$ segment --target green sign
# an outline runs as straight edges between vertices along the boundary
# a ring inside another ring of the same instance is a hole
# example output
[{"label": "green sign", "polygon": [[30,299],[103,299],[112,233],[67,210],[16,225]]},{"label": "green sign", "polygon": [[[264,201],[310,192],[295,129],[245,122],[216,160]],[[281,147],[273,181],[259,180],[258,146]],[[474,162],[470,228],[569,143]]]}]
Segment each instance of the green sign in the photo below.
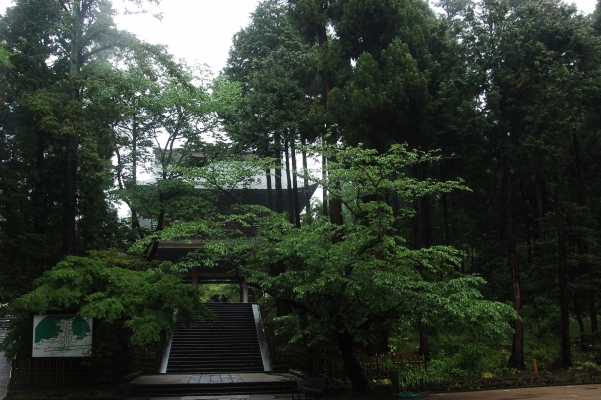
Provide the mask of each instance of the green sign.
[{"label": "green sign", "polygon": [[85,320],[79,316],[73,315],[34,315],[33,322],[33,340],[32,357],[83,357],[90,354],[92,347],[92,319]]}]

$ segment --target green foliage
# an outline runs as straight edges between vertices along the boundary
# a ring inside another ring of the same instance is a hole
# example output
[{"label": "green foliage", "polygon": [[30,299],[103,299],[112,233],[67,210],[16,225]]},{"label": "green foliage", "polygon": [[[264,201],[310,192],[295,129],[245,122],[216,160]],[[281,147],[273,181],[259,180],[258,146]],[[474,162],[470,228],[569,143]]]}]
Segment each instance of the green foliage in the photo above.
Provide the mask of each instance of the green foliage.
[{"label": "green foliage", "polygon": [[[191,216],[184,207],[174,211],[168,210],[172,215],[185,217],[187,220],[176,220],[159,230],[147,235],[132,245],[131,250],[137,253],[144,253],[152,243],[161,240],[188,240],[196,238],[208,241],[203,248],[189,254],[174,267],[174,269],[184,271],[198,264],[211,267],[216,265],[223,259],[235,253],[227,241],[230,236],[240,236],[240,231],[226,226],[248,227],[248,219],[263,210],[252,206],[245,207],[239,206],[241,200],[233,193],[234,189],[247,188],[256,182],[258,176],[273,160],[268,158],[245,157],[244,161],[233,149],[225,145],[217,143],[213,149],[207,147],[206,165],[198,166],[183,166],[171,169],[171,172],[178,175],[177,181],[188,188],[190,197],[196,202],[203,198],[214,201]],[[235,206],[235,210],[217,209],[214,203],[222,194],[231,197]],[[243,260],[246,256],[242,254],[237,254]],[[141,190],[144,186],[140,186],[137,190]],[[235,266],[237,263],[230,259]]]},{"label": "green foliage", "polygon": [[594,13],[592,15],[592,20],[593,28],[598,32],[596,33],[601,33],[601,2],[598,0],[597,3]]},{"label": "green foliage", "polygon": [[341,131],[349,144],[356,144],[362,142],[381,151],[385,150],[393,143],[401,143],[405,141],[413,141],[411,134],[414,125],[426,111],[430,100],[427,91],[429,73],[420,71],[416,59],[411,55],[408,45],[399,39],[395,39],[378,54],[380,60],[370,53],[363,53],[358,57],[352,78],[343,88],[332,90],[332,109],[339,117]]},{"label": "green foliage", "polygon": [[467,372],[468,376],[478,376],[483,371],[485,356],[488,350],[487,346],[481,343],[474,343],[461,346],[457,355],[456,358],[457,367]]},{"label": "green foliage", "polygon": [[292,141],[297,132],[305,134],[318,128],[307,122],[307,117],[315,92],[317,68],[317,58],[316,49],[304,42],[297,31],[293,28],[291,19],[283,0],[268,0],[259,4],[252,16],[252,23],[234,36],[233,43],[224,73],[228,80],[239,85],[240,93],[233,106],[220,115],[230,138],[245,147],[263,156],[270,156],[283,149],[284,141]]},{"label": "green foliage", "polygon": [[[193,317],[208,318],[212,315],[200,302],[198,290],[189,285],[182,284],[180,277],[164,272],[169,269],[167,265],[160,265],[149,268],[140,260],[113,251],[111,252],[96,252],[87,257],[70,256],[60,262],[35,282],[36,289],[11,301],[5,311],[12,316],[11,327],[2,348],[11,357],[16,354],[27,354],[30,343],[27,341],[29,325],[28,320],[31,313],[43,314],[52,310],[75,310],[82,318],[93,318],[104,325],[113,325],[129,338],[128,344],[137,345],[158,341],[165,336],[174,332],[176,321],[182,321],[187,324],[191,323]],[[101,344],[98,351],[111,347],[110,339],[99,337]],[[102,357],[107,354],[95,354]]]},{"label": "green foliage", "polygon": [[[451,353],[441,349],[436,355],[434,355],[428,365],[428,379],[431,381],[442,381],[467,378],[481,378],[502,375],[508,372],[506,367],[505,369],[506,360],[509,356],[508,352],[491,341],[477,342],[468,342],[455,347]],[[454,337],[454,342],[461,341],[461,337]]]},{"label": "green foliage", "polygon": [[5,67],[14,68],[10,61],[10,56],[13,54],[9,52],[2,48],[0,48],[0,64],[4,65]]},{"label": "green foliage", "polygon": [[575,363],[573,370],[580,371],[588,372],[590,371],[597,372],[601,372],[601,366],[598,365],[590,361],[586,361],[579,363]]},{"label": "green foliage", "polygon": [[232,302],[240,302],[239,284],[204,284],[200,289],[202,292],[200,299],[204,302],[211,301],[216,295],[220,298],[220,302],[224,295],[225,298]]},{"label": "green foliage", "polygon": [[[318,149],[336,161],[328,164],[327,180],[306,176],[328,187],[330,195],[341,199],[352,218],[340,227],[317,215],[312,223],[297,229],[281,215],[258,209],[263,215],[248,220],[249,224],[256,221],[259,226],[257,238],[239,239],[229,243],[227,252],[221,247],[206,246],[207,257],[235,257],[239,270],[248,275],[248,282],[279,300],[294,305],[296,313],[283,319],[282,331],[291,333],[290,341],[302,340],[314,346],[327,346],[336,343],[340,334],[351,335],[356,346],[371,343],[376,325],[421,317],[431,320],[447,315],[455,321],[485,334],[506,334],[509,326],[504,322],[514,314],[505,305],[484,300],[477,288],[485,282],[481,278],[458,275],[456,268],[463,255],[451,247],[437,246],[416,250],[411,250],[393,226],[412,212],[408,210],[394,212],[383,199],[393,193],[402,199],[461,188],[461,182],[418,181],[403,174],[407,167],[415,163],[437,160],[437,156],[428,153],[410,152],[403,146],[393,146],[389,152],[380,155],[374,150],[337,146],[323,146]],[[284,266],[278,274],[270,273],[265,267],[280,263]],[[424,279],[430,274],[439,278],[435,280]],[[286,328],[297,325],[299,329]]]},{"label": "green foliage", "polygon": [[[131,65],[125,72],[115,67],[110,86],[98,92],[97,102],[110,101],[116,104],[117,122],[113,126],[112,133],[117,159],[115,170],[115,188],[112,192],[113,198],[126,203],[130,209],[132,226],[142,235],[139,219],[143,218],[158,221],[156,228],[160,230],[170,221],[193,216],[200,219],[212,211],[209,193],[196,191],[193,186],[181,179],[181,168],[207,165],[214,150],[203,142],[203,135],[213,134],[218,124],[216,113],[228,108],[238,89],[224,80],[218,80],[214,85],[210,84],[207,71],[201,66],[174,65],[157,56],[129,60],[125,54],[125,62]],[[150,181],[139,182],[141,171],[153,176]]]},{"label": "green foliage", "polygon": [[[83,255],[90,250],[128,247],[132,236],[117,219],[117,213],[107,193],[112,183],[111,158],[116,147],[111,128],[128,114],[108,93],[116,92],[119,56],[135,60],[155,55],[171,66],[166,56],[155,47],[139,42],[133,35],[117,30],[112,19],[114,12],[110,1],[63,1],[34,0],[16,2],[0,19],[0,35],[3,39],[0,54],[0,96],[2,100],[0,110],[0,212],[4,218],[0,223],[0,251],[5,265],[0,274],[0,300],[7,301],[32,289],[32,282],[59,261],[65,253]],[[139,9],[143,0],[128,1]],[[129,93],[136,90],[130,78]]]},{"label": "green foliage", "polygon": [[398,370],[399,381],[403,384],[406,390],[417,392],[420,389],[424,387],[426,382],[429,380],[428,373],[424,368],[416,368],[409,365],[405,364],[402,368]]}]

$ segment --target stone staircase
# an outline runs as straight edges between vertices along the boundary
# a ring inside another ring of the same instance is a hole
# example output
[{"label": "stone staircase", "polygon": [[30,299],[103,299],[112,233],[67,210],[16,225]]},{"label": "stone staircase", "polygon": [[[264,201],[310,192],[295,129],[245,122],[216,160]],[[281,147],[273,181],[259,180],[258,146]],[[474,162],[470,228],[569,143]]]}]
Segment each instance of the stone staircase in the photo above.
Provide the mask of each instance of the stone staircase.
[{"label": "stone staircase", "polygon": [[182,324],[179,328],[173,338],[166,372],[172,374],[191,373],[199,374],[204,373],[261,372],[265,371],[252,307],[251,303],[214,303],[204,304],[216,314],[218,320],[214,323],[198,323],[186,329]]},{"label": "stone staircase", "polygon": [[180,325],[172,340],[166,374],[139,377],[133,381],[122,386],[121,396],[130,397],[172,397],[193,396],[200,399],[208,398],[213,399],[218,396],[245,398],[249,395],[266,394],[284,394],[288,397],[297,385],[293,376],[288,374],[271,374],[269,370],[269,362],[262,362],[268,355],[262,354],[255,316],[259,309],[253,310],[253,303],[208,303],[204,304],[213,311],[217,317],[216,323],[198,323],[188,328]]}]

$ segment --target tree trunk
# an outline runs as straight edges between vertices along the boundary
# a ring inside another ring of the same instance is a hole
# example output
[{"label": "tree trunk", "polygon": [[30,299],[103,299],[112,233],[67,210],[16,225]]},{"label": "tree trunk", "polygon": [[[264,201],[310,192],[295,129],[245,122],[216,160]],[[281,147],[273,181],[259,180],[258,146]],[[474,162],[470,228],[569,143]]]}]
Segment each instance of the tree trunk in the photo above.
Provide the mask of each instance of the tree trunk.
[{"label": "tree trunk", "polygon": [[66,161],[65,180],[63,210],[63,256],[76,254],[76,225],[77,203],[76,194],[77,196],[77,161],[78,139],[75,133],[69,133],[66,138]]},{"label": "tree trunk", "polygon": [[33,191],[32,198],[35,207],[33,215],[33,227],[36,234],[42,235],[46,234],[46,203],[45,199],[47,196],[45,195],[46,189],[45,157],[46,151],[46,145],[47,141],[45,132],[41,131],[37,131],[36,170],[38,180]]},{"label": "tree trunk", "polygon": [[[137,149],[138,139],[138,131],[137,116],[136,114],[133,115],[132,132],[132,179],[131,177],[132,184],[131,191],[136,190],[137,184],[137,171],[138,153]],[[140,225],[138,217],[136,207],[130,206],[131,215],[132,215],[131,223],[132,229],[139,229]]]},{"label": "tree trunk", "polygon": [[[420,222],[420,216],[421,212],[420,207],[424,205],[420,198],[415,195],[413,197],[413,207],[414,215],[412,219],[413,241],[413,250],[420,250],[423,246]],[[426,322],[421,321],[421,317],[418,321],[419,341],[420,343],[419,354],[423,356],[424,360],[429,359],[429,348]],[[413,178],[417,179],[421,179],[421,171],[416,164],[413,168]],[[423,272],[423,268],[420,264],[418,271],[421,275]]]},{"label": "tree trunk", "polygon": [[[337,226],[342,226],[343,224],[342,208],[342,204],[340,200],[336,198],[332,198],[329,203],[330,219],[331,223]],[[339,233],[335,233],[333,237],[333,243],[338,243],[342,241],[342,238]]]},{"label": "tree trunk", "polygon": [[354,392],[370,392],[370,387],[361,367],[353,352],[353,339],[351,335],[345,332],[338,331],[337,338],[338,346],[343,359],[345,370],[352,384]]},{"label": "tree trunk", "polygon": [[543,219],[544,215],[543,201],[544,195],[544,189],[542,181],[543,179],[539,170],[536,174],[535,180],[536,186],[537,218],[537,239],[540,243],[545,239],[544,228],[544,223]]},{"label": "tree trunk", "polygon": [[[283,199],[282,176],[282,157],[281,150],[282,146],[280,137],[277,133],[274,135],[275,139],[275,154],[276,164],[275,168],[276,208],[277,213],[283,213]],[[290,306],[276,298],[276,316],[284,316],[290,314]],[[270,266],[270,272],[272,276],[276,276],[286,271],[285,268],[284,262],[280,261]]]},{"label": "tree trunk", "polygon": [[514,322],[514,332],[512,346],[512,352],[508,362],[510,367],[521,369],[525,368],[523,347],[524,343],[523,330],[523,323],[521,319],[523,315],[521,293],[521,287],[515,240],[513,230],[513,223],[511,197],[511,180],[508,156],[503,156],[503,174],[505,198],[505,225],[508,254],[512,283],[514,303],[514,309],[518,316]]},{"label": "tree trunk", "polygon": [[297,173],[296,152],[295,143],[294,145],[294,138],[290,143],[291,154],[292,164],[292,196],[293,200],[294,212],[295,226],[300,229],[301,225],[300,216],[300,210],[298,190]]},{"label": "tree trunk", "polygon": [[271,171],[270,169],[266,169],[265,173],[267,186],[268,207],[268,208],[273,211],[273,199],[272,186],[271,175]]},{"label": "tree trunk", "polygon": [[441,195],[441,197],[443,212],[444,235],[444,242],[445,246],[450,246],[451,243],[450,236],[449,220],[448,209],[447,195],[444,191]]},{"label": "tree trunk", "polygon": [[[332,196],[329,202],[330,222],[334,225],[339,226],[343,226],[342,203],[340,199]],[[333,243],[337,243],[342,241],[342,238],[337,231],[333,236]],[[329,181],[329,184],[335,188],[340,193],[340,181],[334,182]],[[333,138],[331,140],[331,144],[335,144],[337,140]],[[336,162],[335,158],[333,156],[331,161]]]},{"label": "tree trunk", "polygon": [[[330,101],[330,90],[331,86],[329,77],[326,71],[321,67],[318,72],[322,80],[322,98],[323,104],[326,108]],[[320,48],[326,44],[328,40],[327,27],[325,26],[319,26],[317,34],[318,44]],[[320,64],[325,66],[325,63]]]},{"label": "tree trunk", "polygon": [[421,197],[421,212],[423,228],[423,246],[426,248],[432,247],[433,243],[432,217],[431,215],[432,211],[431,207],[430,196],[426,195]]},{"label": "tree trunk", "polygon": [[576,178],[577,184],[579,205],[583,207],[586,203],[585,201],[584,190],[584,185],[582,177],[582,170],[579,145],[578,137],[576,131],[574,131],[573,134],[574,159],[576,170]]},{"label": "tree trunk", "polygon": [[568,279],[567,256],[565,235],[562,209],[561,190],[560,186],[561,180],[558,170],[555,177],[555,187],[554,191],[558,246],[559,285],[560,304],[561,314],[561,367],[568,368],[572,366],[570,343],[568,295]]},{"label": "tree trunk", "polygon": [[540,326],[540,318],[539,313],[535,299],[533,297],[533,305],[535,313],[535,315],[537,323],[537,330],[538,334],[537,337],[540,338],[542,337],[542,334]]},{"label": "tree trunk", "polygon": [[593,334],[597,332],[598,332],[597,307],[596,309],[595,297],[594,294],[590,294],[589,297],[589,307],[590,313],[591,327],[591,331]]},{"label": "tree trunk", "polygon": [[[305,174],[303,174],[304,195],[303,196],[305,210],[306,216],[312,217],[311,216],[310,196],[309,191],[309,183],[307,178]],[[303,147],[302,152],[302,158],[303,168],[306,172],[308,168],[307,163],[307,156],[306,151],[304,147],[306,143],[304,136],[301,136],[302,143]]]},{"label": "tree trunk", "polygon": [[418,200],[417,195],[413,195],[413,209],[414,215],[412,219],[413,244],[413,249],[418,250],[422,248],[421,236],[420,231],[420,225],[418,216],[419,216],[418,212],[419,212]]},{"label": "tree trunk", "polygon": [[[578,192],[578,201],[580,206],[585,207],[586,203],[584,191],[584,184],[582,176],[582,166],[580,154],[579,140],[575,130],[573,134],[574,160],[576,168],[576,177]],[[589,305],[590,311],[591,333],[595,333],[598,329],[597,318],[594,299],[594,293],[589,293]],[[577,237],[578,249],[578,253],[582,256],[578,258],[581,265],[585,254],[589,254],[589,243],[581,237]],[[581,336],[581,344],[583,351],[586,351],[586,347],[583,340],[584,336],[583,326],[582,325]],[[578,303],[578,299],[574,297],[575,312],[577,311],[576,308],[578,308],[577,317],[580,312],[580,308]],[[581,314],[578,322],[580,328],[581,322]]]},{"label": "tree trunk", "polygon": [[587,350],[586,341],[585,330],[580,303],[578,298],[576,295],[572,295],[573,302],[574,306],[574,313],[576,317],[579,328],[580,342],[580,347],[581,351],[586,352]]},{"label": "tree trunk", "polygon": [[419,353],[426,361],[430,359],[429,354],[429,342],[427,328],[427,323],[423,321],[419,321],[419,330],[420,342]]},{"label": "tree trunk", "polygon": [[[322,104],[327,113],[327,111],[330,101],[330,80],[326,70],[321,67],[318,72],[322,81]],[[318,46],[323,49],[328,40],[327,27],[325,25],[317,27],[317,36]],[[327,188],[323,186],[323,198],[322,200],[323,214],[326,218],[329,214],[331,219],[331,212],[328,208],[327,195]],[[327,172],[326,169],[326,164],[327,160],[325,156],[322,156],[322,178],[325,182]],[[322,135],[322,140],[325,145],[325,135]],[[325,62],[320,64],[324,66]]]},{"label": "tree trunk", "polygon": [[292,194],[292,185],[290,173],[290,168],[289,143],[287,139],[284,146],[285,150],[285,161],[286,175],[287,189],[286,191],[287,195],[288,215],[290,223],[295,224],[294,202]]},{"label": "tree trunk", "polygon": [[[46,171],[46,155],[48,150],[50,134],[41,128],[36,131],[37,136],[36,145],[35,167],[37,176],[37,181],[32,193],[32,200],[34,205],[33,214],[33,227],[34,233],[44,236],[47,234],[48,218],[48,192],[50,187],[49,180],[50,173]],[[49,83],[46,78],[43,87],[48,87]],[[50,69],[45,68],[46,72]],[[49,35],[45,35],[47,39]]]},{"label": "tree trunk", "polygon": [[[328,203],[327,198],[328,194],[327,189],[324,185],[322,188],[322,211],[325,218],[329,215],[328,208]],[[324,156],[322,156],[322,181],[323,179],[324,183],[327,177],[327,167],[326,162],[327,164],[327,158]]]},{"label": "tree trunk", "polygon": [[[63,255],[71,255],[76,253],[76,233],[77,199],[77,174],[78,160],[77,155],[79,143],[75,125],[72,122],[70,126],[65,126],[66,136],[66,163],[63,208]],[[79,101],[79,88],[77,87],[76,78],[80,70],[82,30],[84,25],[79,2],[72,2],[72,33],[70,49],[70,57],[69,74],[71,85],[70,92],[70,101],[76,102]],[[78,117],[74,116],[74,120]]]},{"label": "tree trunk", "polygon": [[525,196],[525,190],[524,192],[523,182],[520,181],[520,193],[522,198],[522,202],[524,213],[524,218],[526,231],[527,253],[527,260],[529,266],[532,262],[532,243],[531,238],[530,217],[530,213],[528,203]]},{"label": "tree trunk", "polygon": [[283,203],[281,171],[282,167],[281,158],[281,144],[278,133],[275,136],[276,139],[275,144],[275,157],[276,161],[275,170],[275,181],[276,197],[275,195],[276,203],[276,213],[282,213],[283,209]]}]

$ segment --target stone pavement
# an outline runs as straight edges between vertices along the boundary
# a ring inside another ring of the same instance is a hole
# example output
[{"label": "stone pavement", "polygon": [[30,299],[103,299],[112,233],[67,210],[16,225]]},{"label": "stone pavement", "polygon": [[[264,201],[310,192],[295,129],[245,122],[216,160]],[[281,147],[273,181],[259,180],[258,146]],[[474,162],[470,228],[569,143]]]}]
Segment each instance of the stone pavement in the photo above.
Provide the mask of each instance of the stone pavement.
[{"label": "stone pavement", "polygon": [[130,383],[134,384],[187,384],[210,383],[250,382],[267,382],[296,380],[296,376],[286,373],[226,373],[222,374],[172,374],[150,375],[144,375],[137,378]]},{"label": "stone pavement", "polygon": [[[137,378],[130,383],[135,384],[164,384],[168,383],[175,384],[221,383],[240,382],[257,382],[282,381],[295,380],[296,376],[285,373],[225,373],[223,374],[175,374],[145,375]],[[159,397],[151,398],[151,400],[241,400],[245,399],[254,400],[266,400],[278,398],[290,398],[290,394],[275,395],[271,394],[258,394],[256,395],[245,395],[193,396]]]},{"label": "stone pavement", "polygon": [[232,395],[210,396],[195,396],[173,397],[159,397],[149,399],[151,400],[242,400],[246,399],[251,400],[267,400],[279,398],[284,398],[289,399],[291,394],[283,394],[281,395]]},{"label": "stone pavement", "polygon": [[7,389],[9,382],[10,378],[11,362],[4,357],[4,353],[0,352],[0,400],[5,399],[7,393]]}]

